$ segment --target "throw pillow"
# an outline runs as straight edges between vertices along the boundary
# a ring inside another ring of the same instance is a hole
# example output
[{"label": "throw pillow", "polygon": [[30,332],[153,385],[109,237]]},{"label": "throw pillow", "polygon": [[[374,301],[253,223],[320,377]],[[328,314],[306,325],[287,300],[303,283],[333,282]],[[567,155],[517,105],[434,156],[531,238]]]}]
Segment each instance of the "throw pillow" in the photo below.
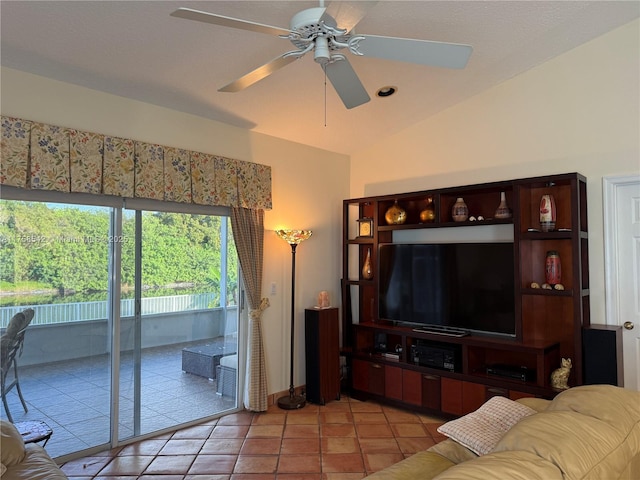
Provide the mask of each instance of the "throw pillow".
[{"label": "throw pillow", "polygon": [[491,451],[506,432],[523,418],[536,413],[533,409],[514,401],[500,396],[495,396],[490,399],[476,411],[455,420],[446,423],[438,428],[437,431],[466,447],[478,455],[485,455]]}]

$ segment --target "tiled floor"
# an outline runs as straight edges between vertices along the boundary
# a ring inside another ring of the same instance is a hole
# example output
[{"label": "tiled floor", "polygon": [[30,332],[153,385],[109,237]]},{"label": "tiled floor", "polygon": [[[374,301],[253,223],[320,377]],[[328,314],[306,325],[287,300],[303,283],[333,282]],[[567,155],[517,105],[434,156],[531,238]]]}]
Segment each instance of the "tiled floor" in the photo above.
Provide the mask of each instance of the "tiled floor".
[{"label": "tiled floor", "polygon": [[333,401],[324,406],[308,404],[301,410],[286,411],[272,405],[266,413],[238,413],[169,434],[160,436],[97,455],[72,461],[62,467],[71,480],[131,480],[135,479],[156,480],[356,480],[399,461],[444,439],[436,430],[443,420],[377,404],[343,397],[340,401]]},{"label": "tiled floor", "polygon": [[[46,422],[55,432],[46,447],[48,454],[55,458],[109,442],[110,428],[110,358],[105,355],[49,364],[19,367],[21,389],[29,410],[24,412],[16,391],[12,390],[7,396],[10,409],[14,422],[36,420]],[[216,381],[182,372],[182,348],[191,344],[177,344],[170,346],[144,349],[142,354],[141,389],[142,394],[141,429],[143,434],[173,427],[177,425],[212,416],[235,408],[235,399],[227,396],[216,395]],[[133,361],[131,353],[127,353],[121,358],[120,407],[120,438],[127,438],[133,435],[134,392],[133,387]],[[0,406],[0,418],[7,419],[4,409]]]}]

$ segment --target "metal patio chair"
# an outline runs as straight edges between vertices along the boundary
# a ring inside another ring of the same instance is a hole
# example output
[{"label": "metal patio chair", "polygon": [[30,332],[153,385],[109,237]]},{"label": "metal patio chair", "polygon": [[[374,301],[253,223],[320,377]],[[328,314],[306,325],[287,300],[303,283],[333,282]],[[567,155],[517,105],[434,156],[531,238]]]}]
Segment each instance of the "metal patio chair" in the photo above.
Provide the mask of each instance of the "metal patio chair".
[{"label": "metal patio chair", "polygon": [[[9,323],[5,332],[0,338],[0,386],[2,401],[9,421],[13,423],[6,396],[11,390],[15,387],[26,414],[28,409],[20,388],[17,361],[22,353],[24,342],[24,338],[26,330],[33,318],[34,314],[34,309],[27,309],[13,316]],[[9,376],[13,370],[13,379],[9,382]]]}]

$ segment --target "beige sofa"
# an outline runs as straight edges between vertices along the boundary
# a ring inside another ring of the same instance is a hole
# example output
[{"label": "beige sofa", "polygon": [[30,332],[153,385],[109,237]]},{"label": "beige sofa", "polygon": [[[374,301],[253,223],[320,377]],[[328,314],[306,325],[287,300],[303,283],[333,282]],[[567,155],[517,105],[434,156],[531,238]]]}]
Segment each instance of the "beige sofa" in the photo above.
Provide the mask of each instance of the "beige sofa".
[{"label": "beige sofa", "polygon": [[68,478],[47,453],[44,448],[34,443],[25,445],[21,436],[14,425],[4,420],[0,420],[0,451],[2,480],[64,480]]},{"label": "beige sofa", "polygon": [[367,480],[482,480],[491,479],[530,480],[640,480],[640,393],[608,385],[591,385],[572,388],[561,393],[551,401],[530,398],[520,399],[519,402],[532,408],[538,412],[522,419],[503,435],[490,453],[479,456],[450,438],[422,452],[417,453],[398,463],[367,477]]}]

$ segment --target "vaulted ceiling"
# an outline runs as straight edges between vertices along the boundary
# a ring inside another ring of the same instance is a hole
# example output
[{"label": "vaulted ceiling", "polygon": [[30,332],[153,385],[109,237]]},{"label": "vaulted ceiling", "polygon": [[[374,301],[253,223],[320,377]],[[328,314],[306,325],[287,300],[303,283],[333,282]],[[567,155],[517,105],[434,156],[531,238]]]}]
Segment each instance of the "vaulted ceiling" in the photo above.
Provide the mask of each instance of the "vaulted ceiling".
[{"label": "vaulted ceiling", "polygon": [[[257,132],[347,155],[519,74],[639,17],[640,1],[360,1],[327,3],[329,8],[339,12],[338,21],[347,14],[365,15],[354,30],[358,33],[469,44],[474,49],[466,69],[446,69],[346,54],[372,99],[360,107],[346,109],[310,53],[238,93],[217,92],[219,88],[292,48],[289,40],[264,34],[171,17],[171,13],[181,6],[288,29],[291,17],[301,10],[319,5],[315,1],[1,1],[0,6],[1,28],[1,65],[19,70],[208,118]],[[395,96],[376,98],[375,91],[384,86],[398,87]]]}]

